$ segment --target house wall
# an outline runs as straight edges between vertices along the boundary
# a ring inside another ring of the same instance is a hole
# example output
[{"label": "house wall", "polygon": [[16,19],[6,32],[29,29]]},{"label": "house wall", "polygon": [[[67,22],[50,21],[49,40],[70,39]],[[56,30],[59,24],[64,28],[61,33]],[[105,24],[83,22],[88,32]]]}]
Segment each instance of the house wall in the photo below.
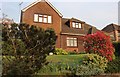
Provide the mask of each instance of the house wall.
[{"label": "house wall", "polygon": [[115,41],[118,41],[118,31],[116,30],[114,31]]},{"label": "house wall", "polygon": [[115,30],[115,25],[113,24],[111,24],[102,29],[102,31],[108,32],[107,33],[109,36],[112,35],[114,36],[114,40],[111,38],[113,42],[114,41],[119,42],[117,41],[119,41],[118,32],[116,28]]},{"label": "house wall", "polygon": [[[25,23],[29,23],[31,25],[36,25],[45,29],[48,28],[53,28],[57,34],[59,34],[61,30],[61,17],[53,10],[54,9],[50,7],[52,6],[50,6],[45,2],[40,2],[30,8],[24,12],[23,11],[22,18],[22,22]],[[51,15],[52,17],[52,24],[44,23],[39,23],[41,22],[35,23],[34,20],[34,15],[35,13],[42,14]]]},{"label": "house wall", "polygon": [[[74,51],[74,50],[78,52],[83,52],[84,51],[83,42],[82,36],[78,36],[68,35],[61,35],[61,48],[66,50],[67,51]],[[77,43],[78,41],[78,46],[76,47],[68,47],[67,44],[67,37],[73,37],[78,39],[78,40]]]},{"label": "house wall", "polygon": [[[58,37],[56,43],[56,47],[58,47],[59,49],[60,45],[60,39],[61,25],[61,17],[57,14],[59,13],[55,13],[57,12],[52,8],[51,9],[51,5],[50,7],[46,2],[40,2],[36,4],[28,9],[24,12],[22,12],[21,16],[22,14],[21,18],[22,17],[21,21],[23,22],[21,23],[27,23],[31,25],[35,25],[40,27],[44,29],[51,28],[53,28],[54,29],[57,36]],[[43,14],[52,16],[52,23],[50,24],[46,23],[34,22],[34,15],[35,13],[39,14]]]},{"label": "house wall", "polygon": [[118,30],[118,40],[120,43],[120,30]]},{"label": "house wall", "polygon": [[116,41],[114,30],[113,32],[105,33],[106,35],[107,33],[108,37],[109,35],[112,41]]}]

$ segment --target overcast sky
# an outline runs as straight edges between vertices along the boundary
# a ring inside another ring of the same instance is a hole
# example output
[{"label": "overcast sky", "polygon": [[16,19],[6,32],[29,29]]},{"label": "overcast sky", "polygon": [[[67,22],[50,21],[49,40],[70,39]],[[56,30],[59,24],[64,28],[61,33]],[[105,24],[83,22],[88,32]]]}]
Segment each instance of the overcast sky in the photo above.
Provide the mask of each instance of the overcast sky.
[{"label": "overcast sky", "polygon": [[[118,24],[118,1],[120,0],[113,0],[115,1],[111,0],[48,0],[62,13],[63,17],[67,18],[71,18],[73,17],[81,20],[98,28],[99,29],[101,29],[107,25],[113,23]],[[9,0],[11,1],[6,0],[2,0],[0,3],[0,7],[1,7],[0,13],[5,13],[8,17],[12,19],[16,22],[19,22],[20,14],[20,9],[21,9],[25,7],[36,0]],[[23,1],[22,6],[21,4],[21,8],[20,8],[19,3],[21,2]],[[2,2],[2,6],[1,4]]]}]

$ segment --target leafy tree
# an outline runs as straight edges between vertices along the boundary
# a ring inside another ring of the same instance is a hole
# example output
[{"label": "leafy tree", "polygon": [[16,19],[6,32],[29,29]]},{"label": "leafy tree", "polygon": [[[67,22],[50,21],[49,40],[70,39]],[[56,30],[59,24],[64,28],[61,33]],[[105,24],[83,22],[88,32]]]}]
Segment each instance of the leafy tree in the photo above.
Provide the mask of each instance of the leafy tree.
[{"label": "leafy tree", "polygon": [[45,63],[46,65],[46,57],[49,52],[53,50],[55,45],[56,37],[55,33],[53,29],[48,29],[44,30],[33,25],[23,24],[23,23],[21,24],[12,24],[10,28],[9,29],[8,25],[4,25],[3,30],[2,37],[4,38],[2,39],[3,41],[2,47],[3,51],[3,75],[32,75],[36,73]]},{"label": "leafy tree", "polygon": [[84,47],[86,52],[91,53],[97,54],[102,56],[105,57],[110,61],[113,59],[114,53],[114,49],[112,44],[110,40],[110,37],[106,35],[102,32],[98,31],[100,32],[97,32],[93,34],[86,35],[84,38]]}]

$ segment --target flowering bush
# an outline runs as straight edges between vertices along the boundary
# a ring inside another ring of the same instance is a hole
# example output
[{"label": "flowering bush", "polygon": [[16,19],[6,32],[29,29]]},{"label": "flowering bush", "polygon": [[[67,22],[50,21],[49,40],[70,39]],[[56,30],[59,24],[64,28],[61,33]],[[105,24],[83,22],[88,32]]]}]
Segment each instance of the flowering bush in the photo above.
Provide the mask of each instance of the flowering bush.
[{"label": "flowering bush", "polygon": [[114,53],[114,49],[112,44],[110,40],[110,37],[106,35],[102,32],[99,31],[93,34],[86,35],[84,38],[84,47],[86,52],[91,53],[97,54],[105,57],[110,61],[112,60]]},{"label": "flowering bush", "polygon": [[96,54],[87,54],[87,55],[83,57],[83,62],[82,63],[86,65],[90,65],[89,64],[93,67],[96,67],[100,69],[105,70],[105,69],[107,66],[108,60],[104,57],[100,56]]}]

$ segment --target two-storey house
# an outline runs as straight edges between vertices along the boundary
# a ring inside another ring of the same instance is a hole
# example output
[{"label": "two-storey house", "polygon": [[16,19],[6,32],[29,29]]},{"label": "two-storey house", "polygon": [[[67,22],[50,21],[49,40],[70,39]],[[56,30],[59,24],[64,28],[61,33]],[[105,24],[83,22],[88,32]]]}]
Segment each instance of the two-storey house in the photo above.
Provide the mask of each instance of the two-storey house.
[{"label": "two-storey house", "polygon": [[53,28],[55,31],[57,36],[56,47],[59,48],[66,49],[64,50],[71,51],[76,51],[76,52],[80,51],[84,51],[83,45],[83,41],[82,37],[86,35],[86,34],[90,34],[95,32],[99,30],[94,27],[90,25],[85,22],[75,18],[63,18],[63,16],[51,3],[46,0],[37,0],[37,1],[29,5],[22,10],[21,15],[21,22],[23,23],[27,23],[31,25],[36,25],[40,27],[45,29],[49,28]]}]

